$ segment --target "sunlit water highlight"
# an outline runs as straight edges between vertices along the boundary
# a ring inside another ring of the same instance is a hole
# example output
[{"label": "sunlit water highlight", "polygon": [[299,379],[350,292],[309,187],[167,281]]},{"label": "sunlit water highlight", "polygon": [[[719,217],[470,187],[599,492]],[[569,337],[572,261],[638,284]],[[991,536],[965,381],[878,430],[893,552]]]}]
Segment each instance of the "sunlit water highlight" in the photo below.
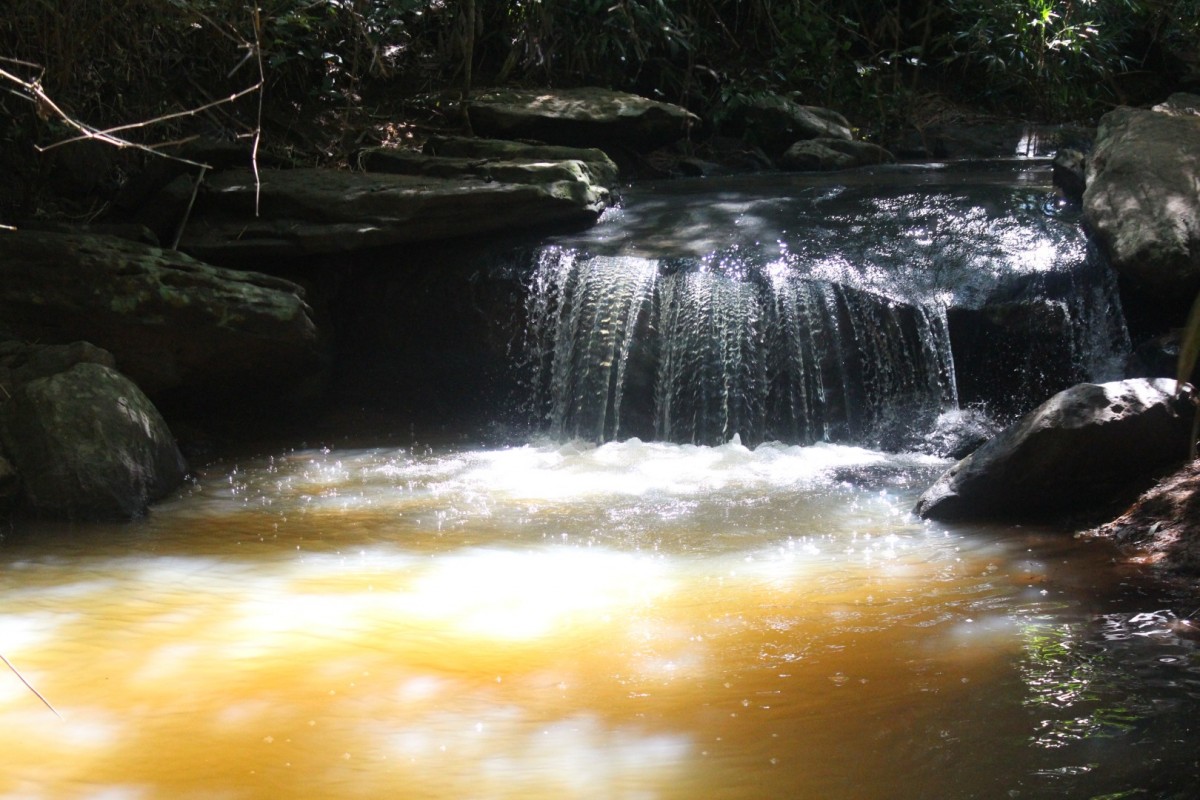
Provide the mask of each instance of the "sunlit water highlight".
[{"label": "sunlit water highlight", "polygon": [[19,526],[0,545],[0,649],[63,715],[59,720],[7,670],[0,670],[0,794],[3,800],[215,798],[897,798],[1090,797],[1143,789],[1150,796],[1190,796],[1198,786],[1194,736],[1200,664],[1182,618],[1194,609],[1174,606],[1167,592],[1119,567],[1103,546],[1024,528],[951,529],[918,522],[908,512],[916,494],[945,462],[839,446],[698,447],[631,441],[604,445],[532,445],[502,449],[308,451],[209,467],[188,490],[133,526]]}]

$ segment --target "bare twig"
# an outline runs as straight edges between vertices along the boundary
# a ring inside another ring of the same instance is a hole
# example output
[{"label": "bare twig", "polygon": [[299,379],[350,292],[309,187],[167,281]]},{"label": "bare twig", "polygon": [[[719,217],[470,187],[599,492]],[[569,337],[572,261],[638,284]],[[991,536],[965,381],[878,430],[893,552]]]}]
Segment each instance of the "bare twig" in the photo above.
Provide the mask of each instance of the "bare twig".
[{"label": "bare twig", "polygon": [[[88,132],[44,146],[37,146],[38,152],[45,152],[67,144],[88,139],[109,136],[115,133],[141,128],[178,118],[196,115],[207,111],[215,107],[233,102],[242,97],[259,90],[262,86],[261,82],[237,92],[224,99],[213,101],[197,107],[164,115],[148,120],[126,124],[105,129],[92,129]],[[141,147],[154,149],[165,145],[145,145]],[[129,143],[133,146],[140,146],[135,144]]]},{"label": "bare twig", "polygon": [[[262,132],[263,104],[263,92],[259,91],[257,116],[251,153],[251,164],[255,180],[255,217],[259,216],[261,193],[261,184],[257,158]],[[265,86],[265,73],[262,55],[261,39],[262,23],[260,9],[256,6],[253,12],[253,25],[255,40],[253,47],[257,60],[260,87]]]},{"label": "bare twig", "polygon": [[[199,167],[207,165],[185,158],[164,153],[150,146],[133,142],[117,137],[76,120],[65,112],[45,93],[38,80],[28,81],[0,68],[0,78],[16,84],[25,92],[24,97],[36,105],[38,116],[45,120],[54,117],[83,134],[77,139],[95,139],[119,148],[129,147],[151,153],[157,156]],[[35,146],[40,151],[47,149]]]},{"label": "bare twig", "polygon": [[0,658],[4,663],[33,694],[60,719],[62,719],[61,715],[53,706],[17,669],[1,652]]},{"label": "bare twig", "polygon": [[176,234],[172,243],[171,248],[177,250],[196,198],[200,186],[207,171],[207,167],[201,167],[195,181],[192,193],[177,230]]}]

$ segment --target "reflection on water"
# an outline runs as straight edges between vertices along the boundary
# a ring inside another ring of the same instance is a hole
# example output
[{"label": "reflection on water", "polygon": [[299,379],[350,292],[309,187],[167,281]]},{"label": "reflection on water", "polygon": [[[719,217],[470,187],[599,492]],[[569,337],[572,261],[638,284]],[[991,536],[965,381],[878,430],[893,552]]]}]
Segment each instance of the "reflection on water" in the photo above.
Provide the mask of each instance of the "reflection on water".
[{"label": "reflection on water", "polygon": [[132,526],[21,526],[0,545],[0,649],[63,715],[60,721],[8,671],[0,671],[0,798],[524,798],[999,797],[1190,796],[1199,783],[1192,729],[1200,701],[1200,666],[1184,619],[1192,610],[1117,568],[1102,547],[1028,529],[949,529],[917,522],[907,513],[916,493],[944,463],[847,447],[697,447],[629,442],[598,447],[549,445],[474,451],[311,451],[211,467],[185,492]]}]

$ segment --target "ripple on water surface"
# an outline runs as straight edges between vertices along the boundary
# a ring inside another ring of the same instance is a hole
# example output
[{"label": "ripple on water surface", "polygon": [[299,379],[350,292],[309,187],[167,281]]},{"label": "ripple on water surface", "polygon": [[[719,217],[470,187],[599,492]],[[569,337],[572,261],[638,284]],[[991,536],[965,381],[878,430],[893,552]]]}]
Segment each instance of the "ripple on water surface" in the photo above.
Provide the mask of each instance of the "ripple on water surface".
[{"label": "ripple on water surface", "polygon": [[[919,522],[908,513],[916,494],[945,463],[842,446],[695,447],[631,441],[601,446],[540,444],[501,449],[305,451],[215,466],[140,523],[126,526],[46,526],[16,532],[0,546],[0,649],[63,715],[58,720],[15,677],[0,670],[0,798],[353,797],[1055,797],[1195,789],[1190,727],[1199,703],[1196,656],[1178,600],[1114,568],[1108,551],[1047,532],[1017,528],[946,528]],[[1171,771],[1140,769],[1149,752]]]}]

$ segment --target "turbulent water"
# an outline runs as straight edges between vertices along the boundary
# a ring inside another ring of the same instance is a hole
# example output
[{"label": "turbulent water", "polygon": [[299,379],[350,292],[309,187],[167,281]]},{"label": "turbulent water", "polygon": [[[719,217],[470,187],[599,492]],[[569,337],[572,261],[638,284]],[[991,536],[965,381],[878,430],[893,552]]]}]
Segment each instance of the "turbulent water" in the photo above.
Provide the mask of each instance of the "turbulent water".
[{"label": "turbulent water", "polygon": [[[274,800],[278,798],[610,798],[617,800],[805,798],[1192,798],[1200,787],[1194,732],[1200,715],[1200,661],[1192,618],[1200,609],[1096,543],[1037,528],[924,524],[909,514],[917,495],[949,463],[916,446],[975,423],[978,409],[956,409],[981,365],[1026,401],[1053,381],[1098,376],[1126,342],[1116,297],[1077,223],[1047,207],[1044,175],[911,169],[893,175],[852,172],[837,184],[802,176],[638,188],[593,231],[540,248],[529,263],[525,360],[535,426],[552,437],[505,446],[295,450],[209,466],[142,520],[122,526],[15,522],[0,537],[0,652],[12,666],[0,664],[0,800]],[[991,322],[1015,319],[1038,336],[1001,341]]]},{"label": "turbulent water", "polygon": [[1195,610],[1115,563],[1104,546],[1025,528],[951,528],[918,522],[907,513],[917,492],[945,462],[836,445],[708,447],[629,441],[618,444],[539,444],[497,449],[408,449],[293,452],[205,469],[188,489],[133,526],[24,526],[9,532],[0,548],[0,650],[57,711],[58,717],[7,669],[0,670],[0,797],[5,800],[221,798],[795,798],[1192,796],[1198,781],[1193,729],[1200,709],[1200,661],[1185,618]]}]

